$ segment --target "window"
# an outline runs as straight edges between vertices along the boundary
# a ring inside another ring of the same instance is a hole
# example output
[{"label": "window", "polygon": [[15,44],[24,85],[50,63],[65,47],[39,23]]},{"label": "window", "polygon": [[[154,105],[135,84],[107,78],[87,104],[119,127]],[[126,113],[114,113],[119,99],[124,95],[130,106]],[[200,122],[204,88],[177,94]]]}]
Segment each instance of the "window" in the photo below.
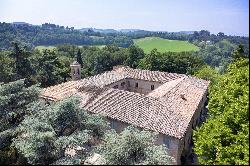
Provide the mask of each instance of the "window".
[{"label": "window", "polygon": [[111,129],[116,129],[117,127],[117,122],[115,120],[111,120],[111,121],[110,125]]},{"label": "window", "polygon": [[130,81],[126,82],[128,83],[128,87],[130,87]]},{"label": "window", "polygon": [[135,83],[135,88],[138,88],[138,83]]},{"label": "window", "polygon": [[121,85],[123,88],[125,84],[125,82],[122,82]]},{"label": "window", "polygon": [[80,72],[80,71],[81,70],[77,69],[77,73],[79,76]]},{"label": "window", "polygon": [[151,85],[151,90],[154,90],[154,85]]},{"label": "window", "polygon": [[164,145],[168,148],[170,147],[170,139],[166,136],[164,136],[163,141]]},{"label": "window", "polygon": [[117,89],[118,87],[118,85],[116,85],[112,88]]}]

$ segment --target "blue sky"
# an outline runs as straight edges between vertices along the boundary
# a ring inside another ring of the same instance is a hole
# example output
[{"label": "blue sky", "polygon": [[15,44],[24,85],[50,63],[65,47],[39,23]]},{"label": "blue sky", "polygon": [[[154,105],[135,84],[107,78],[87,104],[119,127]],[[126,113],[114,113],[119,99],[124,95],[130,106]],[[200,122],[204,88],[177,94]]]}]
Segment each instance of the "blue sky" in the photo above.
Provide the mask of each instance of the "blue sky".
[{"label": "blue sky", "polygon": [[215,34],[221,31],[229,35],[245,35],[249,36],[249,4],[248,0],[0,0],[0,22],[10,22],[23,21],[34,24],[39,25],[43,23],[48,22],[66,26],[74,26],[75,28],[90,27],[99,28],[128,29],[141,29],[159,31],[189,31],[206,29]]}]

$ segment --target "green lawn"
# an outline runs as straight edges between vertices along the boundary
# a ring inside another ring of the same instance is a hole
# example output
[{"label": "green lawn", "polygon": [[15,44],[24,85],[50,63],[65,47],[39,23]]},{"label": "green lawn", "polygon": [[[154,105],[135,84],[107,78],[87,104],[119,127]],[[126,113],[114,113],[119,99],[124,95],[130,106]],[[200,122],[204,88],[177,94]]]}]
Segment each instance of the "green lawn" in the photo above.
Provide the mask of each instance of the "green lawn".
[{"label": "green lawn", "polygon": [[160,52],[169,52],[167,51],[174,52],[191,51],[198,51],[199,49],[198,47],[187,41],[173,40],[169,40],[157,37],[145,37],[147,38],[135,39],[134,40],[135,45],[136,45],[143,49],[145,53],[149,53],[155,48]]},{"label": "green lawn", "polygon": [[45,46],[39,45],[41,46],[36,46],[35,49],[39,49],[37,50],[41,51],[46,49],[51,50],[56,49],[56,47],[54,46]]}]

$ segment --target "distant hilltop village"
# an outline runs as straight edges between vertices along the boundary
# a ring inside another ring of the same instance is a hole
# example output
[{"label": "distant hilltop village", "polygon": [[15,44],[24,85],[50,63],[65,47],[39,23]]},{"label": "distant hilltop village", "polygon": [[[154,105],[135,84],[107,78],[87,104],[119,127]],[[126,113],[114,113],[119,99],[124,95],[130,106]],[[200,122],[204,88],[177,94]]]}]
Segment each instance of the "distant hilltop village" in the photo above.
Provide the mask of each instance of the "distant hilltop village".
[{"label": "distant hilltop village", "polygon": [[90,112],[99,114],[105,117],[111,123],[111,128],[115,129],[118,133],[129,125],[133,125],[139,128],[151,130],[159,133],[157,138],[154,144],[165,144],[169,151],[169,154],[176,159],[177,164],[181,164],[181,158],[189,154],[192,144],[192,131],[203,119],[207,111],[205,106],[207,105],[207,95],[209,82],[204,80],[181,74],[135,69],[130,68],[126,66],[114,66],[112,71],[108,71],[88,78],[81,79],[81,65],[76,61],[71,64],[71,72],[72,80],[58,85],[45,88],[42,92],[40,97],[46,100],[55,102],[74,95],[81,97],[81,107]]}]

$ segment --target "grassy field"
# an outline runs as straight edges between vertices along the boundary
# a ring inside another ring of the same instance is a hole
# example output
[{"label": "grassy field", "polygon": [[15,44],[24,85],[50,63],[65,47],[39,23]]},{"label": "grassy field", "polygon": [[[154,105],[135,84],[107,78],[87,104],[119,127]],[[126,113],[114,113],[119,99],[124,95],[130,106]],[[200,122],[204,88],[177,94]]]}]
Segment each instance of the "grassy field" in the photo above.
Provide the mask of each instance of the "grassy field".
[{"label": "grassy field", "polygon": [[[85,45],[87,46],[100,48],[101,49],[107,45]],[[84,46],[77,46],[81,48],[82,47]]]},{"label": "grassy field", "polygon": [[40,45],[42,46],[36,46],[35,49],[39,49],[37,50],[41,51],[46,49],[51,50],[56,49],[56,47],[54,46],[44,46]]},{"label": "grassy field", "polygon": [[[39,49],[37,50],[41,51],[46,49],[51,50],[56,49],[56,46],[47,46],[39,45],[41,46],[36,46],[35,49]],[[92,45],[89,47],[97,47],[101,49],[102,48],[106,46],[104,45]],[[78,46],[80,48],[84,46]]]},{"label": "grassy field", "polygon": [[169,52],[167,51],[174,52],[191,51],[198,51],[199,49],[198,47],[186,41],[174,40],[169,40],[161,38],[155,37],[145,37],[147,38],[135,39],[134,40],[134,44],[138,46],[144,50],[144,52],[148,53],[155,48],[160,52]]}]

